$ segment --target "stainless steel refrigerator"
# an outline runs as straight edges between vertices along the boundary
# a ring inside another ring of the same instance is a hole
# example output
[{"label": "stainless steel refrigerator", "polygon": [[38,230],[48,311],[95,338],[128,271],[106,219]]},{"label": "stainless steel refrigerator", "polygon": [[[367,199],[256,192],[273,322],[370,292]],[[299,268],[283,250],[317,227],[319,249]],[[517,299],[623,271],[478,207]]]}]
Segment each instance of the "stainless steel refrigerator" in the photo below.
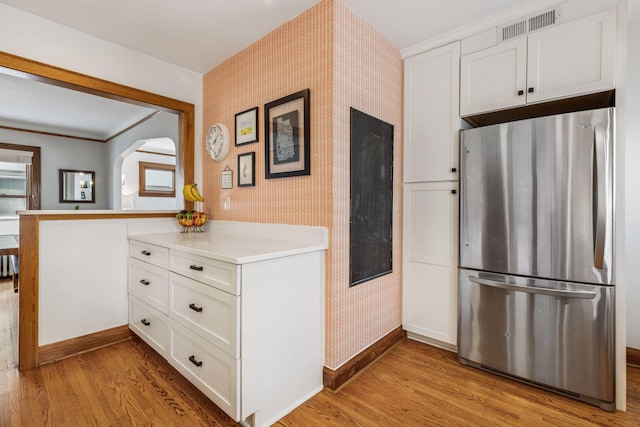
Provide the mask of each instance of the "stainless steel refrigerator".
[{"label": "stainless steel refrigerator", "polygon": [[613,170],[614,136],[613,132],[614,108],[608,108],[518,121],[461,131],[460,143],[460,245],[458,295],[458,356],[462,363],[485,369],[583,400],[607,410],[615,410],[614,379],[614,193]]}]

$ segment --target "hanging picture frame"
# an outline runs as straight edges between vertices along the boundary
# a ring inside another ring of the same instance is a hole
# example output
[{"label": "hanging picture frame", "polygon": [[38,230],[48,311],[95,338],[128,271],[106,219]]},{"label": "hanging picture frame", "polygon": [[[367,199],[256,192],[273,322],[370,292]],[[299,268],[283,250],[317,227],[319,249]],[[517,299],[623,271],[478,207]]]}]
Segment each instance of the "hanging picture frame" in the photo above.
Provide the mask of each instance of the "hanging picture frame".
[{"label": "hanging picture frame", "polygon": [[258,142],[259,129],[258,124],[258,107],[254,107],[254,108],[244,111],[235,115],[235,146]]},{"label": "hanging picture frame", "polygon": [[248,152],[250,153],[238,154],[238,187],[255,186],[255,152]]},{"label": "hanging picture frame", "polygon": [[265,179],[275,178],[310,175],[310,94],[309,89],[305,89],[267,104],[264,108],[265,138]]},{"label": "hanging picture frame", "polygon": [[223,171],[221,173],[221,189],[232,189],[233,187],[232,171],[229,167],[228,164]]}]

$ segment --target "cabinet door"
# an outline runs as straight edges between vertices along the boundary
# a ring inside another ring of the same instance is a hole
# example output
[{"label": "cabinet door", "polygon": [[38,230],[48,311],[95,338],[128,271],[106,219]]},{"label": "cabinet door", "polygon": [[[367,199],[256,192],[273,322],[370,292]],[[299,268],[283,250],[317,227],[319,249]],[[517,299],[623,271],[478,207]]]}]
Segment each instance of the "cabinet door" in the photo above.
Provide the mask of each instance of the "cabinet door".
[{"label": "cabinet door", "polygon": [[452,192],[457,189],[457,182],[437,182],[439,183],[406,184],[404,189],[403,290],[403,326],[405,330],[452,345],[456,343],[457,246],[458,202],[457,194]]},{"label": "cabinet door", "polygon": [[528,65],[527,102],[535,102],[599,91],[613,89],[615,84],[615,64],[616,18],[614,9],[605,12],[535,33],[530,34],[528,38]]},{"label": "cabinet door", "polygon": [[522,37],[484,50],[461,57],[461,64],[460,115],[465,116],[523,105],[526,101],[525,91],[526,87],[526,38]]},{"label": "cabinet door", "polygon": [[417,182],[447,180],[455,180],[458,176],[452,169],[457,167],[457,147],[459,124],[459,65],[460,51],[459,42],[449,45],[405,60],[405,122],[404,167],[404,182]]}]

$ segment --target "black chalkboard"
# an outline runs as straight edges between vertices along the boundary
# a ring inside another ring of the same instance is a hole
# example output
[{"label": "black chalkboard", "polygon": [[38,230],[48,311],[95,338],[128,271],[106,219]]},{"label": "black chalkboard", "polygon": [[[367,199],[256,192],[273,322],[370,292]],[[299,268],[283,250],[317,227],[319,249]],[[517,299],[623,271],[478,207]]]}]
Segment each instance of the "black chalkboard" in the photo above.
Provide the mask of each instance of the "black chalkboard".
[{"label": "black chalkboard", "polygon": [[392,272],[392,225],[393,203],[393,125],[351,108],[350,114],[351,118],[350,144],[351,162],[350,197],[350,287]]}]

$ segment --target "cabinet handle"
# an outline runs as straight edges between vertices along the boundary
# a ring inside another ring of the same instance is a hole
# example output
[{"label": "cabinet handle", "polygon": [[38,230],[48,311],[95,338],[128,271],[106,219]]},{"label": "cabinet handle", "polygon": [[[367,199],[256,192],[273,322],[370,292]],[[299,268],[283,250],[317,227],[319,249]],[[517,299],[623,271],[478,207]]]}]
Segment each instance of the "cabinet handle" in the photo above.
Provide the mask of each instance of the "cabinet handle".
[{"label": "cabinet handle", "polygon": [[189,304],[189,308],[197,312],[202,312],[204,308],[196,306],[194,303],[190,303],[192,304]]},{"label": "cabinet handle", "polygon": [[534,92],[534,88],[533,87],[529,87],[531,88],[528,88],[528,93],[532,93]]},{"label": "cabinet handle", "polygon": [[142,254],[146,256],[150,256],[151,254],[152,253],[146,250],[142,250],[144,251],[141,251],[141,255]]},{"label": "cabinet handle", "polygon": [[142,279],[141,278],[140,283],[146,286],[147,286],[151,283],[150,282],[144,279]]},{"label": "cabinet handle", "polygon": [[146,319],[141,319],[141,323],[146,326],[150,326],[150,321],[149,321]]},{"label": "cabinet handle", "polygon": [[523,96],[524,94],[524,90],[519,90],[517,94],[519,95],[517,96]]},{"label": "cabinet handle", "polygon": [[451,194],[455,194],[453,195],[457,194],[457,190],[456,189],[452,189],[451,192]]},{"label": "cabinet handle", "polygon": [[451,172],[453,173],[456,173],[457,172],[457,168],[453,167],[455,168],[451,168]]},{"label": "cabinet handle", "polygon": [[195,365],[195,366],[200,367],[202,366],[203,362],[201,361],[197,361],[194,354],[189,357],[189,361]]},{"label": "cabinet handle", "polygon": [[192,270],[199,271],[203,271],[203,266],[191,265],[190,268]]}]

